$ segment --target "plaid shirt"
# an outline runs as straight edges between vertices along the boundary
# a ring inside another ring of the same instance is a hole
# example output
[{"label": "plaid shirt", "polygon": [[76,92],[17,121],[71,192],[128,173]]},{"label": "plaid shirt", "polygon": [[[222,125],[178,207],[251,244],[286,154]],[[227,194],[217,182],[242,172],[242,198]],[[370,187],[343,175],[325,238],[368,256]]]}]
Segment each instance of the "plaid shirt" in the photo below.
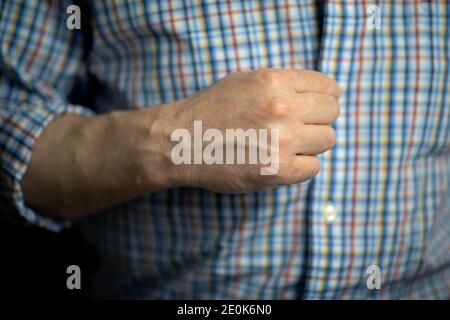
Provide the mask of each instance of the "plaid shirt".
[{"label": "plaid shirt", "polygon": [[[335,148],[321,156],[322,170],[314,179],[305,183],[279,187],[272,191],[232,195],[187,188],[181,188],[152,193],[96,215],[82,223],[83,234],[98,248],[102,262],[95,286],[99,295],[128,298],[294,298],[317,299],[356,298],[450,298],[450,3],[445,0],[420,1],[416,0],[324,0],[321,5],[312,0],[256,1],[182,0],[156,1],[98,0],[82,5],[81,30],[67,30],[66,23],[68,1],[4,1],[0,2],[0,196],[2,211],[24,217],[29,222],[56,230],[64,224],[45,217],[25,206],[19,183],[27,167],[34,143],[45,126],[58,115],[70,113],[92,115],[119,108],[144,108],[193,95],[232,71],[270,67],[316,69],[335,78],[342,88],[342,113],[336,123],[337,143]],[[367,282],[371,265],[378,266],[381,273],[381,290],[368,290]],[[379,4],[380,28],[372,27],[369,5]]]}]

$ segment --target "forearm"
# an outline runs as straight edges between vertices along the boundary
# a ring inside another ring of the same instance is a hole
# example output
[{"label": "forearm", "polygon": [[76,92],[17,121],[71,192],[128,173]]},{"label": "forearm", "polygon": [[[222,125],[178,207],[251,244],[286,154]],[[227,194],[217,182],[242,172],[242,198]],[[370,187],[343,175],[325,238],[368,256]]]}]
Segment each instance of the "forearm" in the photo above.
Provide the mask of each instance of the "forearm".
[{"label": "forearm", "polygon": [[100,210],[149,192],[160,190],[174,186],[169,163],[160,147],[158,139],[162,139],[162,133],[156,122],[161,108],[136,111],[114,112],[91,118],[75,116],[63,116],[53,121],[44,131],[35,144],[30,163],[21,183],[27,205],[49,216],[72,219],[81,218]]}]

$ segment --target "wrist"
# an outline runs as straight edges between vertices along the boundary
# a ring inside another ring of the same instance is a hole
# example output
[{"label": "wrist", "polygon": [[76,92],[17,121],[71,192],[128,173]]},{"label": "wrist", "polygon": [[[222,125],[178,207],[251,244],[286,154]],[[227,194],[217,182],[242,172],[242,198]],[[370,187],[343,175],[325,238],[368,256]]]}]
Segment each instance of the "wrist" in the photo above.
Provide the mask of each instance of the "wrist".
[{"label": "wrist", "polygon": [[173,115],[175,103],[162,106],[140,110],[130,113],[130,115],[134,120],[127,121],[130,130],[134,132],[129,143],[132,147],[133,151],[129,153],[134,159],[130,159],[135,170],[134,181],[137,187],[147,193],[154,191],[176,187],[183,185],[183,180],[178,167],[172,163],[171,156],[171,137],[172,128],[176,123],[176,119]]}]

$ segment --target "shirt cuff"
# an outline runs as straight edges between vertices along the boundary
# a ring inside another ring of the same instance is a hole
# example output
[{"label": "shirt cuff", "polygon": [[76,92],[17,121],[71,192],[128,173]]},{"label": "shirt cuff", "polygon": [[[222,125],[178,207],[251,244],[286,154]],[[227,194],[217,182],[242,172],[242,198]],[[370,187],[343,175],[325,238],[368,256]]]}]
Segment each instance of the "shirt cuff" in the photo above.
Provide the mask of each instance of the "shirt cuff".
[{"label": "shirt cuff", "polygon": [[54,232],[58,232],[69,226],[70,222],[44,216],[25,205],[24,196],[20,184],[22,178],[29,164],[34,144],[44,129],[53,119],[64,114],[81,115],[89,117],[94,115],[94,112],[89,109],[75,105],[68,104],[63,106],[49,108],[44,105],[36,105],[30,106],[22,105],[14,107],[9,106],[5,112],[0,113],[1,124],[0,133],[0,179],[0,203],[4,203],[3,209],[6,211],[6,217],[17,221],[16,217],[22,217],[25,224],[38,226]]}]

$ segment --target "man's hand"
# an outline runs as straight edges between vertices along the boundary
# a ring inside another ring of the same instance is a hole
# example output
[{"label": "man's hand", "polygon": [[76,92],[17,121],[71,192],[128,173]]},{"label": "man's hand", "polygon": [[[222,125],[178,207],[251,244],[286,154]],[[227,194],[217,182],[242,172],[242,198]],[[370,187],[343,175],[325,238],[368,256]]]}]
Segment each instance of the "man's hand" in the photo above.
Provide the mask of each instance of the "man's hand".
[{"label": "man's hand", "polygon": [[[172,131],[178,128],[188,128],[192,132],[194,120],[202,120],[203,130],[210,128],[219,129],[225,137],[225,129],[241,128],[245,130],[251,128],[258,129],[279,129],[279,155],[278,172],[273,175],[260,175],[260,165],[213,164],[190,165],[182,164],[172,168],[178,178],[176,184],[186,186],[199,187],[220,192],[236,193],[273,188],[278,185],[292,184],[309,179],[319,171],[320,165],[317,155],[333,147],[336,139],[335,133],[330,125],[335,121],[339,114],[338,100],[340,93],[339,87],[334,80],[318,72],[310,71],[270,69],[234,73],[224,78],[205,91],[193,97],[179,102],[161,112],[161,128],[165,128],[167,146],[174,147],[169,138]],[[167,147],[165,153],[168,160],[171,148]],[[266,147],[257,145],[258,149]]]},{"label": "man's hand", "polygon": [[[255,71],[234,73],[221,80],[206,90],[192,97],[157,107],[134,111],[108,113],[89,119],[76,116],[62,116],[50,123],[35,144],[30,163],[21,183],[27,205],[51,216],[67,218],[80,218],[100,210],[144,194],[178,186],[206,188],[214,191],[238,193],[253,190],[269,189],[279,185],[296,183],[313,177],[321,167],[316,155],[329,149],[335,144],[335,134],[330,125],[339,115],[338,102],[339,88],[333,80],[317,72],[311,71],[266,69]],[[171,133],[178,128],[191,129],[195,120],[202,120],[204,129],[215,128],[223,132],[227,129],[279,129],[279,169],[276,175],[260,175],[260,165],[206,165],[175,165],[170,158],[174,144],[171,140]]]}]

